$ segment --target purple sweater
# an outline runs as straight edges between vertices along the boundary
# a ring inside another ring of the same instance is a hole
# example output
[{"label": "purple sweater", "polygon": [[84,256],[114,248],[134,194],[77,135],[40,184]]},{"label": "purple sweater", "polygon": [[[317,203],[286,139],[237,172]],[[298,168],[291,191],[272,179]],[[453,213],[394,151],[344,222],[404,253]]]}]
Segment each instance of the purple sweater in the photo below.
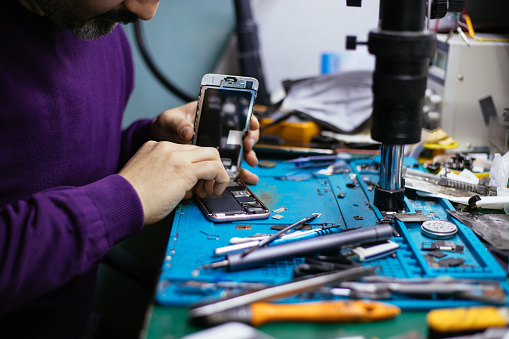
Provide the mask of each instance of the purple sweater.
[{"label": "purple sweater", "polygon": [[74,338],[82,330],[92,306],[95,275],[98,263],[115,243],[141,230],[143,226],[143,213],[140,201],[132,186],[116,173],[123,162],[131,156],[141,144],[150,138],[149,120],[138,121],[125,131],[121,129],[122,116],[133,86],[133,68],[129,44],[121,28],[101,39],[86,42],[22,8],[16,0],[1,0],[0,6],[0,337],[12,330],[19,337]]}]

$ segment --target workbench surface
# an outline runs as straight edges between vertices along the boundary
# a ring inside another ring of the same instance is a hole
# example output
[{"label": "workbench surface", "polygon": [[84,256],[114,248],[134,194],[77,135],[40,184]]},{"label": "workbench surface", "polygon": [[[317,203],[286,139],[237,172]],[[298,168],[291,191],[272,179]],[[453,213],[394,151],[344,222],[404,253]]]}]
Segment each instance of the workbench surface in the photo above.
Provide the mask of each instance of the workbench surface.
[{"label": "workbench surface", "polygon": [[[271,211],[282,208],[287,208],[282,213],[271,213],[283,215],[279,220],[272,218],[247,222],[215,223],[206,219],[194,201],[184,201],[176,211],[154,303],[148,312],[145,334],[147,338],[177,338],[201,329],[188,324],[187,306],[214,294],[188,293],[178,286],[182,282],[193,280],[218,281],[259,281],[272,284],[280,284],[291,280],[294,265],[304,260],[300,258],[248,270],[229,272],[224,269],[196,271],[196,267],[220,260],[212,254],[214,248],[227,245],[232,236],[248,236],[257,232],[270,233],[271,225],[289,225],[315,212],[322,213],[321,217],[310,222],[314,229],[324,225],[336,225],[344,229],[375,226],[383,216],[372,204],[373,191],[370,183],[378,181],[377,158],[345,162],[338,174],[324,175],[317,172],[320,168],[296,168],[294,163],[278,161],[275,168],[257,168],[253,171],[260,176],[260,182],[251,188]],[[452,241],[464,247],[463,253],[455,253],[453,257],[462,259],[466,264],[454,267],[444,267],[432,262],[421,249],[421,243],[434,241],[421,235],[419,223],[397,221],[392,224],[400,236],[391,239],[399,244],[400,248],[395,256],[381,259],[368,263],[380,267],[381,275],[399,278],[434,278],[447,275],[457,278],[478,279],[506,280],[505,273],[469,228],[454,220],[460,230]],[[402,297],[388,301],[404,309],[402,315],[390,320],[363,324],[328,324],[278,323],[261,325],[259,329],[276,338],[333,338],[356,335],[368,337],[390,338],[415,331],[423,338],[426,333],[425,316],[428,310],[439,307],[449,307],[479,305],[476,301],[441,298],[417,299]],[[425,214],[429,219],[452,220],[445,210],[454,208],[444,199],[414,199],[406,197],[405,201],[407,212]],[[414,159],[405,159],[405,166],[417,166]]]}]

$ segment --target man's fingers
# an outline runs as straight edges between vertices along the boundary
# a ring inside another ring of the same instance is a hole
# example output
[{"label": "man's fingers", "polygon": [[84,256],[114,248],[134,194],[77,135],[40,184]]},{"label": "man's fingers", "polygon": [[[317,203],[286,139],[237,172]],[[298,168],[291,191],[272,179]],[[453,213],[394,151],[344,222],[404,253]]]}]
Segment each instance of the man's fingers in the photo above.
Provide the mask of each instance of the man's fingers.
[{"label": "man's fingers", "polygon": [[193,134],[193,123],[196,110],[196,101],[194,101],[179,107],[167,110],[160,114],[154,121],[152,125],[152,133],[157,140],[180,141],[174,138],[177,136],[182,141],[191,141]]},{"label": "man's fingers", "polygon": [[190,191],[187,191],[183,199],[185,200],[190,199],[193,197],[193,193],[191,189]]},{"label": "man's fingers", "polygon": [[196,163],[192,164],[193,172],[198,179],[207,180],[213,180],[219,183],[229,183],[229,177],[222,164],[217,162],[209,161],[202,161],[204,162]]},{"label": "man's fingers", "polygon": [[224,191],[226,188],[228,184],[228,182],[223,182],[221,183],[214,180],[200,180],[195,186],[193,190],[194,194],[200,198],[204,198],[207,194],[212,194],[221,195]]},{"label": "man's fingers", "polygon": [[250,130],[257,130],[261,127],[260,126],[259,122],[256,116],[252,115],[252,117],[250,123]]},{"label": "man's fingers", "polygon": [[205,161],[216,161],[220,162],[220,157],[219,152],[217,149],[210,147],[202,147],[190,145],[188,152],[188,156],[187,158],[191,163],[195,163]]},{"label": "man's fingers", "polygon": [[193,125],[192,123],[194,116],[191,111],[196,109],[196,102],[192,102],[177,108],[169,114],[165,114],[165,122],[166,128],[170,130],[175,132],[181,139],[187,141],[192,138],[193,130]]},{"label": "man's fingers", "polygon": [[204,189],[207,194],[211,194],[215,192],[214,191],[215,181],[213,180],[209,180],[204,182]]},{"label": "man's fingers", "polygon": [[255,167],[258,163],[258,159],[255,152],[252,149],[244,154],[244,158],[247,163],[252,167]]},{"label": "man's fingers", "polygon": [[256,154],[253,150],[253,146],[258,142],[260,134],[258,120],[253,116],[250,127],[251,130],[248,133],[248,134],[244,140],[244,158],[249,165],[253,167],[257,165],[258,161]]},{"label": "man's fingers", "polygon": [[217,149],[210,147],[201,147],[193,145],[185,145],[175,144],[168,142],[161,142],[159,143],[153,143],[154,147],[168,147],[167,154],[175,155],[175,152],[180,152],[185,153],[185,159],[190,165],[195,176],[199,180],[201,179],[206,180],[214,180],[220,183],[229,183],[229,177],[220,159],[219,153]]},{"label": "man's fingers", "polygon": [[254,185],[258,183],[259,179],[257,175],[252,173],[249,171],[243,168],[242,167],[240,174],[239,173],[239,178],[243,180],[246,184],[250,185]]},{"label": "man's fingers", "polygon": [[199,180],[195,186],[193,190],[195,195],[199,197],[200,198],[204,198],[207,193],[204,188],[205,181],[203,180]]}]

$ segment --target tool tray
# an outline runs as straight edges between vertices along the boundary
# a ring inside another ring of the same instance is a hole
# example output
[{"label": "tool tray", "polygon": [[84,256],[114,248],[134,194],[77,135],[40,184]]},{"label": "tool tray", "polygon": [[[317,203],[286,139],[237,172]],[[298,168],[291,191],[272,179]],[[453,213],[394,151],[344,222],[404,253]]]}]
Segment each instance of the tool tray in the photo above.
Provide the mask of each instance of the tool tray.
[{"label": "tool tray", "polygon": [[[208,298],[213,299],[225,294],[225,290],[204,287],[196,288],[182,285],[182,283],[192,281],[219,282],[258,282],[270,284],[288,283],[293,277],[293,267],[304,262],[305,258],[296,258],[265,265],[255,268],[230,272],[226,268],[197,270],[197,267],[224,259],[214,255],[214,249],[228,245],[231,237],[248,237],[256,233],[270,234],[276,232],[270,228],[274,225],[288,225],[313,213],[321,213],[321,217],[309,222],[313,228],[336,225],[344,229],[376,226],[384,217],[372,203],[375,189],[369,184],[379,182],[379,158],[347,161],[341,168],[343,173],[328,175],[317,174],[318,168],[297,169],[295,164],[277,160],[275,168],[256,168],[252,169],[260,178],[259,184],[249,187],[271,211],[282,208],[287,209],[279,213],[273,213],[268,219],[221,223],[216,223],[207,219],[193,200],[184,201],[177,207],[155,296],[156,302],[162,305],[175,306],[187,306]],[[461,279],[486,279],[500,281],[504,289],[508,291],[506,274],[483,244],[469,228],[450,216],[446,211],[454,209],[448,200],[436,198],[405,197],[406,213],[423,213],[429,219],[453,221],[458,227],[458,233],[450,240],[464,248],[462,253],[445,252],[448,258],[458,258],[465,261],[462,265],[455,267],[442,267],[428,258],[427,251],[422,250],[422,244],[437,241],[423,236],[419,222],[403,222],[394,218],[393,227],[400,236],[393,236],[391,240],[400,246],[395,255],[361,264],[379,267],[379,275],[397,278],[433,278],[445,276]],[[433,296],[427,299],[398,296],[385,301],[405,309],[424,310],[440,307],[472,306],[482,304],[476,301]],[[407,158],[403,163],[409,167],[419,167],[415,159]],[[283,302],[303,302],[302,295],[283,300]],[[282,215],[281,219],[274,219],[274,215]],[[328,297],[334,300],[341,297]]]}]

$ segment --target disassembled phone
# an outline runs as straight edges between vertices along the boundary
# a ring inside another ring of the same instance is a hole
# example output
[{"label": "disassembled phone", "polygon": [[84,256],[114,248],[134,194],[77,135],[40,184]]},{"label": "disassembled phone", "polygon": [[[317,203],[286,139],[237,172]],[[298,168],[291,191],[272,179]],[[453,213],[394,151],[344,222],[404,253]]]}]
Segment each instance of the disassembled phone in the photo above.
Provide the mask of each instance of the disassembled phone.
[{"label": "disassembled phone", "polygon": [[202,199],[197,199],[199,205],[210,220],[219,222],[240,220],[261,219],[269,217],[270,211],[238,177],[240,172],[243,153],[243,139],[248,133],[258,86],[258,82],[255,78],[215,74],[206,74],[202,78],[194,126],[193,144],[200,146],[214,147],[218,149],[223,164],[230,178],[230,182],[227,188],[221,195],[211,194]]}]

